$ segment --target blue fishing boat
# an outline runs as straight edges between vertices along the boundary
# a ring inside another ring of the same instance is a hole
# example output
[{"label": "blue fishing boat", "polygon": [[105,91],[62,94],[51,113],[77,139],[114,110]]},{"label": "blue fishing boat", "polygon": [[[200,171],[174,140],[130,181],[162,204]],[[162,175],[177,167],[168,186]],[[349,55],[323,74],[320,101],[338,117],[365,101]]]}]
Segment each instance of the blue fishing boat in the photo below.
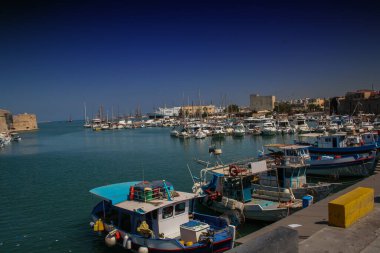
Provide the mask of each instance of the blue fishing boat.
[{"label": "blue fishing boat", "polygon": [[293,145],[281,144],[277,147],[279,151],[274,150],[275,145],[267,145],[269,151],[272,151],[268,155],[272,157],[280,159],[277,163],[280,163],[282,159],[286,162],[299,160],[310,166],[306,170],[307,174],[340,177],[363,176],[368,176],[373,172],[375,163],[376,151],[375,149],[371,149],[367,152],[363,153],[358,153],[338,155],[320,154],[314,154],[310,152],[311,147],[302,145]]},{"label": "blue fishing boat", "polygon": [[346,134],[335,134],[333,135],[326,135],[318,136],[315,143],[309,147],[310,154],[321,155],[346,155],[361,154],[366,153],[368,154],[377,149],[375,144],[366,144],[360,139],[358,144],[352,142],[352,138],[347,138]]},{"label": "blue fishing boat", "polygon": [[225,219],[193,212],[193,201],[197,195],[190,193],[175,191],[173,185],[166,181],[162,180],[153,182],[141,181],[120,183],[100,187],[90,190],[91,193],[103,199],[93,209],[91,214],[93,222],[90,223],[94,230],[105,236],[105,241],[108,246],[120,245],[127,250],[140,253],[181,252],[222,252],[233,248],[235,237],[235,227],[227,224]]},{"label": "blue fishing boat", "polygon": [[376,159],[379,160],[380,158],[380,139],[378,131],[372,131],[370,132],[363,133],[359,136],[361,136],[361,139],[364,145],[375,145],[376,147]]}]

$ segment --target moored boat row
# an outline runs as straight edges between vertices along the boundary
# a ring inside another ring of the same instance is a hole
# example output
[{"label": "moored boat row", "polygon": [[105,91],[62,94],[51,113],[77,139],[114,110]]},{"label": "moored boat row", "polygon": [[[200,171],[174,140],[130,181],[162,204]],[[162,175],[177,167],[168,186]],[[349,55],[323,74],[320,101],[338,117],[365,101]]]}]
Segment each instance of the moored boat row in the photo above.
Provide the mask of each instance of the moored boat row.
[{"label": "moored boat row", "polygon": [[[208,166],[201,170],[200,177],[194,177],[193,193],[179,192],[168,182],[162,180],[155,182],[138,181],[106,186],[94,189],[90,192],[104,199],[95,206],[92,213],[93,229],[102,233],[108,246],[118,245],[135,252],[223,252],[233,247],[236,231],[236,227],[248,220],[275,221],[290,215],[298,210],[324,198],[333,190],[337,183],[319,182],[311,182],[308,177],[312,175],[340,177],[367,176],[373,172],[377,157],[378,139],[376,131],[357,134],[323,134],[316,136],[316,142],[293,144],[271,144],[265,146],[266,150],[259,152],[259,156],[245,160],[224,164],[220,159],[221,150],[215,147],[209,149],[216,159],[215,165],[211,167],[209,162],[204,163]],[[214,134],[220,138],[226,135],[221,127],[207,128],[207,126],[193,127],[193,134],[185,130],[172,129],[171,135],[186,139],[192,137],[201,139]],[[219,213],[219,217],[196,213],[193,201]],[[246,127],[237,124],[230,130],[233,135],[235,130]],[[199,131],[204,128],[205,132]]]}]

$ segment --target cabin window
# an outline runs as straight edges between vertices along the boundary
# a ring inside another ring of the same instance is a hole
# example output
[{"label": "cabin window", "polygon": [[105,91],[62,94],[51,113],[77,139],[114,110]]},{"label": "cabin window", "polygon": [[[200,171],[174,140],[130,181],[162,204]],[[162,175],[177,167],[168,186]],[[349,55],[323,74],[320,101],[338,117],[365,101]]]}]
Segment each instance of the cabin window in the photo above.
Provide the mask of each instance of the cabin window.
[{"label": "cabin window", "polygon": [[173,206],[169,206],[162,209],[162,218],[165,219],[169,218],[173,216]]},{"label": "cabin window", "polygon": [[331,138],[327,138],[326,137],[325,142],[331,142]]},{"label": "cabin window", "polygon": [[185,212],[186,203],[184,202],[180,203],[175,206],[175,215],[177,215],[181,214]]}]

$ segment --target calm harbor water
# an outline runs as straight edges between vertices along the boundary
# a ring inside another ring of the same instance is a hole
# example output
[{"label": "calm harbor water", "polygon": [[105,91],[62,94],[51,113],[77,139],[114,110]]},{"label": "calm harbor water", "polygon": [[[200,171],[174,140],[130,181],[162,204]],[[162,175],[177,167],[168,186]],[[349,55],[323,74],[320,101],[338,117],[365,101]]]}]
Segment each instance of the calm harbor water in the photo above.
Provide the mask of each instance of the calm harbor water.
[{"label": "calm harbor water", "polygon": [[[200,140],[191,139],[185,140],[169,137],[170,128],[131,129],[95,132],[82,127],[82,122],[53,122],[39,124],[40,131],[20,134],[23,140],[19,143],[13,143],[0,151],[0,200],[1,204],[0,227],[0,252],[122,252],[119,248],[107,248],[102,237],[95,236],[89,226],[91,208],[100,200],[88,193],[92,188],[108,184],[128,181],[165,179],[173,183],[177,190],[191,191],[192,181],[187,168],[188,163],[194,175],[198,175],[202,166],[196,164],[193,159],[211,160],[207,150],[211,143],[211,138]],[[223,150],[222,160],[226,162],[256,156],[258,151],[266,143],[291,143],[295,137],[291,136],[277,136],[264,138],[259,136],[246,136],[242,138],[227,137],[217,143]],[[249,223],[240,228],[239,234],[243,234],[256,230],[265,224]]]}]

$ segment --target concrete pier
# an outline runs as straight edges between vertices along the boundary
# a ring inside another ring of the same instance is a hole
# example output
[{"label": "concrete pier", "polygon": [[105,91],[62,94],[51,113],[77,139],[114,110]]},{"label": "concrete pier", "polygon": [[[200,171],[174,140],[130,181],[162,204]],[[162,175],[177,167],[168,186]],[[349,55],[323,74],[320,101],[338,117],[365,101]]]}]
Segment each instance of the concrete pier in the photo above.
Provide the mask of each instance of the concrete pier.
[{"label": "concrete pier", "polygon": [[[281,227],[291,228],[298,233],[298,249],[294,248],[294,252],[363,252],[367,253],[374,252],[380,252],[380,165],[378,164],[376,168],[375,174],[359,182],[320,201],[281,220],[237,240],[241,245],[228,252],[245,252],[249,248],[254,249],[254,243],[261,238],[267,237],[271,233]],[[359,220],[350,227],[345,229],[343,228],[333,227],[328,225],[328,202],[348,192],[353,190],[358,187],[366,187],[373,188],[375,192],[375,209],[365,217]],[[287,247],[279,248],[279,250],[273,252],[289,252]],[[249,251],[253,253],[258,251]]]}]

